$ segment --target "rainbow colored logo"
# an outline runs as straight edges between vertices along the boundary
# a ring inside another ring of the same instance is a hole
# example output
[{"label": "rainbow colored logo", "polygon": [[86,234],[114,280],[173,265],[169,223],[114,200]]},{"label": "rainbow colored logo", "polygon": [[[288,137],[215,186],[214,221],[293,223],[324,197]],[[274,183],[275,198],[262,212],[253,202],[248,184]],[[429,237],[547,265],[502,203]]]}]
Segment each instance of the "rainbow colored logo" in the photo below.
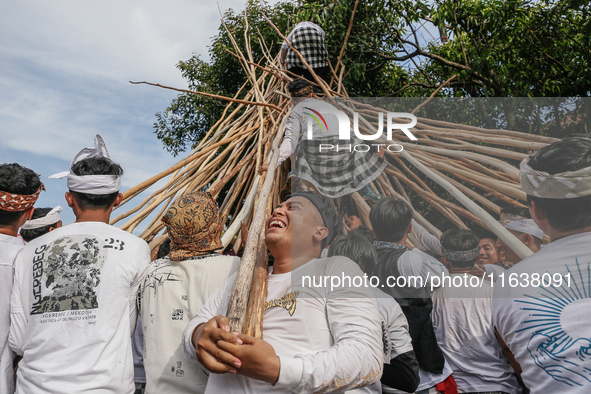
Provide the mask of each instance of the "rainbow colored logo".
[{"label": "rainbow colored logo", "polygon": [[315,114],[320,118],[320,121],[317,117],[310,113],[303,112],[303,113],[312,117],[318,124],[322,131],[322,125],[320,122],[321,119],[323,123],[326,128],[326,131],[328,131],[328,127],[327,124],[325,120],[319,112],[313,109],[308,107],[305,107],[303,108],[313,112]]}]

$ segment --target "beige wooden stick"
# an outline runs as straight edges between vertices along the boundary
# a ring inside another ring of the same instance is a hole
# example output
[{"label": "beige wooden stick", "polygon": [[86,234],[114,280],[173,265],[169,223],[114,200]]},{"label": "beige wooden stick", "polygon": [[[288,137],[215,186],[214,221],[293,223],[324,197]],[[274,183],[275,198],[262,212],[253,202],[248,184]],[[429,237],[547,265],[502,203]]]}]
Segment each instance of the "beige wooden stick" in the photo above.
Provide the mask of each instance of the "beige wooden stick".
[{"label": "beige wooden stick", "polygon": [[359,194],[358,192],[355,192],[351,194],[351,195],[358,209],[358,211],[366,227],[370,229],[372,229],[371,223],[369,219],[369,217],[370,209],[368,205]]},{"label": "beige wooden stick", "polygon": [[500,169],[509,175],[513,179],[519,183],[519,170],[507,163],[498,159],[485,156],[477,153],[458,150],[445,149],[426,146],[406,143],[407,142],[399,142],[404,148],[421,150],[422,151],[431,152],[439,154],[472,159],[483,163],[488,164]]},{"label": "beige wooden stick", "polygon": [[265,309],[265,305],[267,294],[268,260],[268,254],[265,242],[265,233],[263,230],[259,236],[257,253],[252,285],[249,297],[246,316],[243,329],[244,334],[263,339],[263,316]]},{"label": "beige wooden stick", "polygon": [[412,188],[415,192],[421,196],[443,215],[449,220],[453,223],[459,228],[463,229],[467,229],[466,225],[462,222],[460,218],[452,211],[446,208],[429,196],[435,196],[435,194],[424,190],[418,185],[411,180],[406,177],[403,173],[392,169],[386,168],[386,172],[392,176],[397,177]]},{"label": "beige wooden stick", "polygon": [[526,138],[533,141],[549,144],[559,141],[557,138],[549,137],[502,129],[488,129],[467,125],[458,124],[450,122],[429,119],[427,118],[417,117],[418,123],[416,124],[425,123],[455,129],[450,131],[464,130],[477,132],[478,133],[492,135],[502,135],[521,138]]},{"label": "beige wooden stick", "polygon": [[232,222],[232,223],[225,232],[221,239],[224,248],[229,245],[232,240],[236,234],[240,229],[241,222],[245,220],[251,213],[254,207],[254,200],[258,183],[259,183],[260,175],[257,175],[254,180],[252,184],[251,188],[243,205],[242,204],[242,209]]},{"label": "beige wooden stick", "polygon": [[412,157],[408,152],[401,152],[405,159],[414,165],[418,169],[431,179],[444,188],[469,210],[478,217],[499,237],[522,259],[524,259],[532,254],[532,251],[528,248],[516,237],[507,230],[483,209],[462,193],[450,183],[445,180],[429,169],[417,160]]},{"label": "beige wooden stick", "polygon": [[[335,74],[338,69],[339,69],[339,65],[343,65],[344,68],[344,66],[341,61],[344,53],[345,51],[346,46],[352,27],[356,11],[359,1],[360,0],[356,0],[352,13],[346,34],[340,51],[336,66],[335,67]],[[341,74],[342,76],[342,71]],[[332,80],[331,83],[332,85]]]},{"label": "beige wooden stick", "polygon": [[429,139],[419,140],[428,144],[429,145],[438,146],[451,149],[458,150],[466,150],[489,154],[489,155],[502,157],[521,161],[528,156],[527,154],[513,151],[508,151],[502,149],[467,143],[466,142],[461,145],[448,143],[443,142]]},{"label": "beige wooden stick", "polygon": [[273,185],[275,170],[279,157],[279,152],[278,147],[284,131],[288,114],[284,117],[273,142],[273,155],[269,164],[264,184],[260,194],[259,199],[247,240],[243,257],[236,278],[229,303],[226,315],[230,322],[230,327],[232,332],[242,332],[247,312],[248,297],[250,293],[256,260],[259,236],[263,229],[265,218],[267,201]]},{"label": "beige wooden stick", "polygon": [[259,106],[263,106],[275,109],[281,113],[282,109],[272,104],[241,100],[239,99],[233,99],[228,97],[202,92],[176,88],[154,83],[143,81],[139,82],[129,81],[130,83],[135,84],[145,84],[149,85],[177,91],[182,92],[195,94],[210,97],[232,102],[250,105]]},{"label": "beige wooden stick", "polygon": [[419,105],[412,111],[411,110],[411,114],[415,114],[423,107],[429,103],[444,86],[448,84],[452,81],[458,76],[454,75],[446,81],[437,88],[430,96],[427,100]]},{"label": "beige wooden stick", "polygon": [[464,185],[449,177],[441,173],[436,170],[432,170],[444,179],[448,181],[457,188],[464,193],[473,199],[479,202],[487,208],[500,215],[502,209],[496,204],[474,191]]}]

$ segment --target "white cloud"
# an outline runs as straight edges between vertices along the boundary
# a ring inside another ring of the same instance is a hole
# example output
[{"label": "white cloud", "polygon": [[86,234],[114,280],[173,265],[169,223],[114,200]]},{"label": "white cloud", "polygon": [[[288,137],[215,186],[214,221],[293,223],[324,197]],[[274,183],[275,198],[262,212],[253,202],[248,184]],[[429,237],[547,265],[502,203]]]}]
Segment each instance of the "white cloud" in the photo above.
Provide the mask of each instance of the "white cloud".
[{"label": "white cloud", "polygon": [[[105,138],[111,154],[125,169],[124,187],[130,187],[169,167],[178,160],[166,152],[153,133],[154,113],[165,109],[177,93],[155,87],[131,85],[128,80],[146,80],[183,88],[186,83],[175,66],[179,60],[187,60],[196,52],[207,58],[207,47],[217,31],[220,19],[217,2],[205,1],[175,0],[167,2],[152,0],[114,1],[41,0],[31,1],[3,1],[0,17],[0,139],[0,162],[17,161],[29,166],[45,176],[67,168],[70,160],[80,148],[92,145],[94,134],[99,133]],[[47,181],[48,191],[40,201],[47,206],[62,203],[65,182]],[[228,0],[220,2],[220,9],[243,9],[244,1]]]},{"label": "white cloud", "polygon": [[[153,0],[131,1],[106,0],[95,1],[53,0],[49,1],[17,1],[5,3],[0,21],[0,34],[3,38],[2,51],[18,56],[30,57],[33,61],[44,62],[75,73],[82,72],[115,79],[140,78],[158,79],[163,83],[174,83],[179,84],[184,82],[174,66],[178,60],[187,59],[195,52],[207,56],[207,47],[219,24],[219,14],[216,2],[181,0],[166,2]],[[243,8],[244,2],[232,0],[219,3],[222,8]]]}]

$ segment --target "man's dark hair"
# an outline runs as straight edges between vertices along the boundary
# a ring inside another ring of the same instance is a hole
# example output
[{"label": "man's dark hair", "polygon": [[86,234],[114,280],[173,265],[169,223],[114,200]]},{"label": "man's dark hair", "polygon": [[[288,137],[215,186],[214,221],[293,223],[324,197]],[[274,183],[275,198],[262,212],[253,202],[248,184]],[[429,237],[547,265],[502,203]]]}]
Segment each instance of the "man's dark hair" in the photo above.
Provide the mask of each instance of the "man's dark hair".
[{"label": "man's dark hair", "polygon": [[357,263],[362,270],[364,272],[369,275],[373,275],[374,268],[377,261],[377,252],[372,243],[363,236],[358,233],[353,232],[348,236],[340,235],[333,241],[327,255],[330,257],[339,255],[347,257]]},{"label": "man's dark hair", "polygon": [[[318,217],[329,232],[328,236],[322,240],[321,247],[325,248],[330,245],[337,235],[342,234],[342,226],[341,221],[333,203],[330,199],[323,197],[318,194],[308,190],[297,190],[296,192],[287,196],[286,199],[287,200],[293,197],[300,196],[309,200],[316,209],[318,213]],[[310,196],[308,199],[307,195]]]},{"label": "man's dark hair", "polygon": [[[326,216],[331,223],[329,230],[329,236],[325,238],[322,242],[322,248],[325,248],[332,244],[337,235],[342,234],[342,224],[334,205],[330,199],[324,198],[323,204],[321,208],[323,216]],[[330,226],[325,223],[325,226]]]},{"label": "man's dark hair", "polygon": [[288,83],[287,88],[288,91],[292,97],[296,97],[300,96],[297,93],[308,87],[312,87],[312,84],[308,81],[304,79],[300,78],[297,78]]},{"label": "man's dark hair", "polygon": [[351,231],[351,234],[356,234],[365,237],[369,242],[373,244],[373,243],[376,239],[375,235],[374,235],[372,230],[365,226],[360,226],[355,229]]},{"label": "man's dark hair", "polygon": [[[29,242],[39,237],[48,233],[51,227],[55,228],[58,222],[42,227],[34,229],[21,229],[20,234],[25,241]],[[38,219],[46,216],[53,208],[35,208],[33,215],[32,214],[31,220]]]},{"label": "man's dark hair", "polygon": [[165,241],[160,244],[157,254],[157,259],[160,259],[165,257],[170,253],[171,245],[171,239],[167,238]]},{"label": "man's dark hair", "polygon": [[[107,158],[95,157],[82,160],[74,165],[71,170],[76,175],[82,176],[89,175],[114,175],[119,176],[123,175],[123,169],[116,163]],[[69,191],[78,203],[81,209],[108,209],[114,202],[119,192],[103,195],[99,195]]]},{"label": "man's dark hair", "polygon": [[[41,185],[40,176],[30,169],[15,163],[9,164],[0,164],[0,190],[9,193],[25,195],[35,194]],[[10,226],[20,220],[25,211],[10,211],[0,210],[0,226]]]},{"label": "man's dark hair", "polygon": [[379,200],[371,209],[369,217],[377,240],[389,242],[398,242],[403,239],[411,223],[413,211],[409,204],[403,200],[391,197],[387,197]]},{"label": "man's dark hair", "polygon": [[486,238],[495,240],[497,239],[497,235],[494,233],[487,230],[481,230],[476,233],[479,240],[486,239]]},{"label": "man's dark hair", "polygon": [[511,206],[513,207],[501,208],[501,213],[511,214],[512,215],[516,215],[527,219],[531,219],[531,216],[528,208],[519,207],[515,207]]},{"label": "man's dark hair", "polygon": [[[545,147],[536,152],[530,159],[528,164],[532,169],[553,174],[579,170],[591,166],[591,136],[571,136]],[[544,212],[550,226],[559,231],[568,231],[580,229],[591,226],[591,196],[568,199],[549,199],[536,197],[528,195],[527,198],[529,206],[533,200],[539,208]]]},{"label": "man's dark hair", "polygon": [[[479,240],[477,236],[469,230],[453,228],[443,233],[441,237],[441,248],[451,251],[467,251],[479,247]],[[466,267],[473,266],[476,262],[478,255],[473,260],[467,261],[455,261],[448,259],[451,263],[453,265],[457,267]]]}]

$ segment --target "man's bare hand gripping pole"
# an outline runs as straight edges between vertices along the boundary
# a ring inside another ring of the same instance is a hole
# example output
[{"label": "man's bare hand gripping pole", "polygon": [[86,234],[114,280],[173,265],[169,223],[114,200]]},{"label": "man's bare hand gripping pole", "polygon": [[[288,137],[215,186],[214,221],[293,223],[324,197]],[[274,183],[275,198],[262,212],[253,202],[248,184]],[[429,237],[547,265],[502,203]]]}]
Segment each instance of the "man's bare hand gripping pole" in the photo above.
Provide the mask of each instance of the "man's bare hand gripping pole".
[{"label": "man's bare hand gripping pole", "polygon": [[196,349],[197,360],[209,370],[210,372],[220,374],[228,372],[233,374],[237,374],[237,368],[241,368],[241,360],[217,345],[227,342],[228,344],[241,345],[242,340],[230,332],[229,321],[225,316],[216,316],[205,323],[200,325],[193,331],[192,342]]}]

